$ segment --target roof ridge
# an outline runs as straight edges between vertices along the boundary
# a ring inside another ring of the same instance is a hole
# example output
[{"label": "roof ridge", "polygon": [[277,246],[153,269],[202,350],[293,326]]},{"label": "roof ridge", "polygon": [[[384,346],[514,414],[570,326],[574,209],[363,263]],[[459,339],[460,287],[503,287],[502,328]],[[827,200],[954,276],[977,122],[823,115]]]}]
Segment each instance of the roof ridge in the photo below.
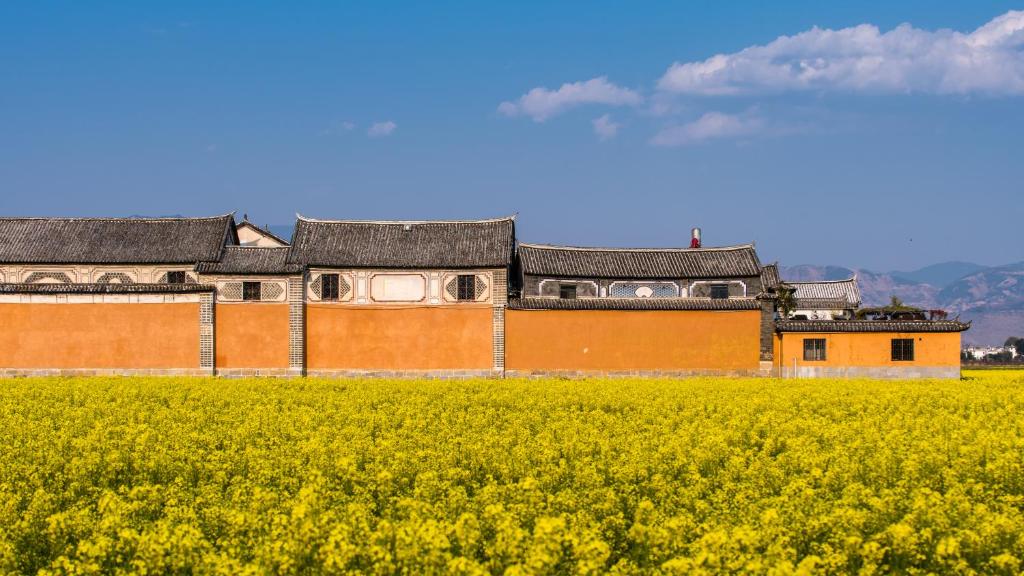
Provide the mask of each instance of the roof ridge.
[{"label": "roof ridge", "polygon": [[586,251],[599,252],[603,251],[608,252],[635,252],[639,251],[658,252],[680,252],[721,251],[732,250],[753,249],[754,245],[750,243],[716,247],[687,248],[681,247],[659,248],[599,247],[590,247],[528,243],[520,242],[518,247],[536,248],[540,249],[559,250]]},{"label": "roof ridge", "polygon": [[190,217],[186,216],[160,217],[111,217],[107,216],[99,217],[63,217],[59,216],[53,217],[42,216],[24,217],[0,216],[0,221],[81,221],[104,222],[164,222],[198,220],[216,220],[234,216],[234,212],[224,214],[215,216]]},{"label": "roof ridge", "polygon": [[488,223],[508,221],[516,221],[517,214],[501,217],[487,219],[467,220],[452,219],[446,220],[372,220],[344,219],[340,220],[308,218],[296,212],[296,219],[304,222],[321,223],[354,224],[380,224],[385,225],[430,224],[459,224]]}]

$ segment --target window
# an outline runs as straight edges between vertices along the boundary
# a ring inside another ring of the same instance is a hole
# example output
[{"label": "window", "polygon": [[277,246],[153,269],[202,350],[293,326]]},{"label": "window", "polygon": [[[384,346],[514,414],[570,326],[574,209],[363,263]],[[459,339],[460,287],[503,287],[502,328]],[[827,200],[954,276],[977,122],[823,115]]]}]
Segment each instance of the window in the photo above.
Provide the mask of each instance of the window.
[{"label": "window", "polygon": [[476,290],[476,276],[471,274],[462,274],[457,276],[457,300],[462,301],[475,301],[477,297]]},{"label": "window", "polygon": [[826,340],[823,338],[814,338],[812,339],[804,339],[803,342],[804,345],[803,356],[804,361],[822,361],[826,360]]},{"label": "window", "polygon": [[559,295],[561,299],[577,299],[577,286],[574,284],[560,284],[559,291]]},{"label": "window", "polygon": [[729,296],[729,288],[727,284],[712,284],[711,286],[710,297],[713,299],[727,299]]},{"label": "window", "polygon": [[166,282],[169,284],[186,284],[186,275],[185,271],[167,271]]},{"label": "window", "polygon": [[908,339],[892,339],[891,344],[891,357],[892,361],[914,361],[914,340],[910,338]]},{"label": "window", "polygon": [[321,274],[321,300],[330,301],[337,301],[339,298],[339,274]]},{"label": "window", "polygon": [[248,301],[257,301],[261,300],[261,282],[247,282],[249,281],[243,283],[243,300]]}]

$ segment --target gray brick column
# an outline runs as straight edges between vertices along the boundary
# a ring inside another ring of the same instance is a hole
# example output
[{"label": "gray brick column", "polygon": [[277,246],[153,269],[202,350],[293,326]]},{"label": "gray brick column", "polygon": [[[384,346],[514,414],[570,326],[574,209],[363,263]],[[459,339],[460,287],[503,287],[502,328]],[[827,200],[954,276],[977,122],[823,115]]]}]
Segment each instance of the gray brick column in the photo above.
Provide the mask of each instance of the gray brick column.
[{"label": "gray brick column", "polygon": [[507,269],[494,271],[492,292],[493,308],[492,324],[493,328],[493,344],[492,348],[493,368],[496,372],[504,374],[505,364],[505,311],[507,303],[508,290]]},{"label": "gray brick column", "polygon": [[289,328],[289,372],[294,375],[305,375],[305,360],[306,356],[305,337],[305,274],[297,277],[288,278]]},{"label": "gray brick column", "polygon": [[214,292],[205,292],[200,294],[199,320],[200,326],[200,353],[199,364],[202,371],[207,372],[212,376],[215,372],[214,298]]}]

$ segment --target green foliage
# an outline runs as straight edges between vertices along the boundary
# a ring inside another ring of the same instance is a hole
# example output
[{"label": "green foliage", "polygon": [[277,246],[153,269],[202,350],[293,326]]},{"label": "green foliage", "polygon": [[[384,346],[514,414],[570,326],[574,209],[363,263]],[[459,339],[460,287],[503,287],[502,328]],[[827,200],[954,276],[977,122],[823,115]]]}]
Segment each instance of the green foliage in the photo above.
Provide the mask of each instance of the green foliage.
[{"label": "green foliage", "polygon": [[979,373],[969,381],[626,380],[320,381],[95,378],[5,380],[0,391],[0,573],[416,574],[767,573],[1020,573],[1024,549],[1024,372]]},{"label": "green foliage", "polygon": [[795,288],[785,284],[780,284],[777,289],[776,304],[780,317],[784,319],[789,317],[796,308]]}]

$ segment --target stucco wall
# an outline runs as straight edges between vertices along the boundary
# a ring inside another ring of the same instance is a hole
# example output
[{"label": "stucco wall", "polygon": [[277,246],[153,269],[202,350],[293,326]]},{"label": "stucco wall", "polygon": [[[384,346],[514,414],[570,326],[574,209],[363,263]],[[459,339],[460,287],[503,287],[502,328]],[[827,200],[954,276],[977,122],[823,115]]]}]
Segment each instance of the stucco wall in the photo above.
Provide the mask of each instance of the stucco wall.
[{"label": "stucco wall", "polygon": [[[935,375],[959,375],[961,334],[957,332],[943,333],[795,333],[791,332],[782,334],[775,339],[775,364],[782,369],[783,375],[811,376],[849,375],[869,377]],[[891,356],[891,341],[895,338],[914,338],[914,361],[892,361]],[[803,361],[803,339],[821,338],[826,340],[826,361]],[[951,368],[955,370],[928,371],[920,368]]]},{"label": "stucco wall", "polygon": [[215,351],[217,368],[289,368],[289,307],[287,303],[262,303],[252,302],[240,304],[217,304],[215,314]]},{"label": "stucco wall", "polygon": [[755,373],[759,367],[760,311],[693,311],[547,310],[535,311],[509,310],[506,314],[506,369],[517,371],[617,371],[718,372]]},{"label": "stucco wall", "polygon": [[199,368],[199,302],[180,303],[1,303],[0,309],[0,368],[53,369],[171,369]]},{"label": "stucco wall", "polygon": [[492,307],[478,305],[433,307],[377,308],[322,304],[308,304],[306,320],[306,364],[308,370],[486,370],[492,368]]}]

